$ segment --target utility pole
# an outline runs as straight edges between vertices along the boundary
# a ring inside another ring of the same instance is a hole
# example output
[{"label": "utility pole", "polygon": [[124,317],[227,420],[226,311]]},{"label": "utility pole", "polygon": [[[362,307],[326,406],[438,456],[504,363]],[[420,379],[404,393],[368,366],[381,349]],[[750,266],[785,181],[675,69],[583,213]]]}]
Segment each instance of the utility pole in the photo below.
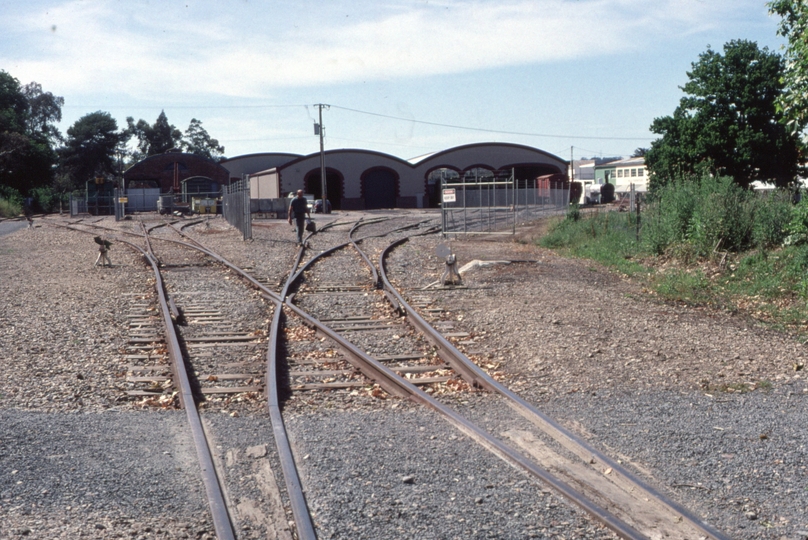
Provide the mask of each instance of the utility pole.
[{"label": "utility pole", "polygon": [[315,135],[319,135],[320,139],[320,161],[321,183],[321,196],[323,203],[323,213],[325,214],[330,213],[327,196],[327,187],[324,154],[324,127],[322,121],[322,112],[323,108],[329,109],[331,107],[326,104],[316,104],[319,110],[319,123],[315,125]]},{"label": "utility pole", "polygon": [[571,155],[570,164],[570,182],[574,181],[574,161],[573,152],[574,148],[575,147],[571,146],[570,157]]}]

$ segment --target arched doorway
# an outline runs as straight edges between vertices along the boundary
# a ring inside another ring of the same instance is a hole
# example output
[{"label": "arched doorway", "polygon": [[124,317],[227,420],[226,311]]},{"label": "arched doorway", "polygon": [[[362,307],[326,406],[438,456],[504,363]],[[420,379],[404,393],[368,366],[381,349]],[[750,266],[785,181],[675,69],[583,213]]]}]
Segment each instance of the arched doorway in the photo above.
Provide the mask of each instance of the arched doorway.
[{"label": "arched doorway", "polygon": [[504,167],[500,170],[509,178],[512,170],[517,183],[517,187],[522,188],[533,186],[534,180],[540,176],[562,173],[565,172],[552,165],[544,164],[517,164]]},{"label": "arched doorway", "polygon": [[181,181],[183,195],[187,195],[207,197],[213,197],[217,196],[220,190],[219,184],[208,177],[202,176],[192,176]]},{"label": "arched doorway", "polygon": [[[341,208],[341,202],[344,195],[344,183],[343,176],[335,169],[326,168],[326,183],[327,197],[331,205],[332,210]],[[306,193],[314,194],[316,200],[322,198],[322,187],[320,169],[316,169],[309,172],[304,179],[304,184]]]},{"label": "arched doorway", "polygon": [[454,183],[459,182],[460,175],[458,171],[450,168],[443,167],[439,167],[428,172],[426,176],[426,191],[428,198],[428,207],[439,208],[441,199],[439,191],[442,185],[449,183]]},{"label": "arched doorway", "polygon": [[399,178],[395,171],[387,168],[379,167],[365,171],[361,177],[361,192],[365,202],[365,209],[395,208],[397,205],[397,198],[399,189],[398,182]]}]

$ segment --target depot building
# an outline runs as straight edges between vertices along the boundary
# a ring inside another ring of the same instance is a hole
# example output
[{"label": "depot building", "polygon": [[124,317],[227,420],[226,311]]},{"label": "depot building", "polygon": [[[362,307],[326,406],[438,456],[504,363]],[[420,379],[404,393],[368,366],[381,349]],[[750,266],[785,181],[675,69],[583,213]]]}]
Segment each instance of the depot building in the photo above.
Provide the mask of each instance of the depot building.
[{"label": "depot building", "polygon": [[[524,145],[505,143],[474,143],[455,147],[406,160],[385,153],[360,149],[327,150],[324,154],[327,198],[333,209],[354,210],[390,208],[421,208],[438,206],[440,184],[463,181],[484,181],[490,178],[503,179],[513,177],[519,183],[550,174],[566,174],[567,161],[542,150]],[[144,207],[129,210],[148,210],[160,194],[170,193],[192,196],[216,196],[223,186],[239,180],[249,180],[252,199],[280,199],[299,189],[319,199],[322,193],[320,152],[307,155],[273,152],[244,155],[217,162],[201,156],[179,152],[170,152],[149,157],[134,165],[123,174],[131,205],[141,199]]]},{"label": "depot building", "polygon": [[[567,161],[547,152],[528,146],[506,143],[476,143],[456,147],[406,160],[380,152],[358,149],[327,150],[324,154],[327,198],[334,209],[355,210],[390,208],[420,208],[437,206],[439,201],[438,191],[442,182],[483,180],[487,178],[510,178],[512,174],[517,182],[534,179],[547,174],[566,174]],[[220,164],[231,173],[231,180],[250,179],[251,199],[279,198],[301,189],[319,199],[322,193],[321,170],[321,156],[318,152],[306,155],[271,153],[245,155],[227,159]]]}]

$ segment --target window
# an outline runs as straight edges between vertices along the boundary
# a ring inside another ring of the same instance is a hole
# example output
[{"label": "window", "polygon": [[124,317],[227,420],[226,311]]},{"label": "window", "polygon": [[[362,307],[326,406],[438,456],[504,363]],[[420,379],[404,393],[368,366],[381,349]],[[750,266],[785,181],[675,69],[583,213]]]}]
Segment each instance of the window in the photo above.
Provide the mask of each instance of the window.
[{"label": "window", "polygon": [[623,170],[622,169],[618,169],[617,172],[617,176],[618,178],[622,178],[623,174]]},{"label": "window", "polygon": [[631,177],[636,177],[637,175],[637,169],[631,169]]},{"label": "window", "polygon": [[645,169],[642,168],[638,169],[638,175],[639,177],[643,177],[644,175],[644,170]]}]

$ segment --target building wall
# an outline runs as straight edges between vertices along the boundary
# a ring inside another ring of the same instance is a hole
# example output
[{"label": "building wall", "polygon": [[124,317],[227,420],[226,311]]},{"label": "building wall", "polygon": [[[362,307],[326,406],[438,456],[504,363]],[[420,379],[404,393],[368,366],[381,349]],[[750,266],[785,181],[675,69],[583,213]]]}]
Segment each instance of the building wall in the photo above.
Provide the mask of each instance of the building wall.
[{"label": "building wall", "polygon": [[[394,171],[402,181],[412,175],[412,168],[408,162],[385,154],[360,150],[338,150],[325,152],[325,164],[328,169],[337,171],[343,177],[343,198],[361,198],[361,179],[366,170],[383,167]],[[290,192],[299,189],[305,189],[304,181],[307,175],[314,172],[319,176],[320,168],[320,154],[316,153],[286,164],[278,168],[281,182],[281,192]],[[404,191],[416,183],[409,179],[406,186],[402,183],[399,188]]]},{"label": "building wall", "polygon": [[416,172],[422,181],[430,171],[439,168],[448,168],[457,170],[461,172],[474,167],[482,167],[494,170],[499,170],[521,165],[545,165],[549,168],[556,169],[542,174],[564,173],[567,169],[567,162],[555,156],[541,150],[526,146],[503,143],[478,143],[453,148],[432,155],[418,162],[415,167]]},{"label": "building wall", "polygon": [[[546,174],[565,173],[568,162],[541,150],[527,146],[504,143],[478,143],[453,148],[410,161],[379,152],[358,149],[330,150],[324,153],[329,186],[336,180],[341,185],[340,190],[329,188],[329,198],[336,208],[357,209],[364,208],[365,201],[395,200],[396,207],[422,207],[426,203],[427,177],[431,171],[444,168],[462,172],[477,167],[485,168],[494,171],[515,168],[533,178]],[[320,153],[315,153],[286,162],[271,170],[252,174],[251,178],[276,172],[279,182],[279,192],[283,194],[301,189],[306,190],[306,178],[320,175]],[[377,185],[381,189],[395,189],[396,194],[384,193],[390,197],[376,197],[372,191]],[[341,190],[340,201],[333,198]]]},{"label": "building wall", "polygon": [[278,167],[303,156],[299,154],[285,153],[257,153],[238,156],[222,161],[220,164],[228,170],[231,178],[241,179],[243,175],[248,175]]},{"label": "building wall", "polygon": [[[127,188],[133,183],[139,184],[155,183],[162,193],[167,193],[173,189],[175,180],[175,169],[178,183],[181,187],[183,180],[192,177],[204,177],[209,178],[220,186],[229,184],[230,173],[225,168],[210,159],[187,153],[173,152],[151,156],[134,165],[124,172],[124,177]],[[146,187],[142,185],[138,187]]]},{"label": "building wall", "polygon": [[250,176],[250,199],[272,199],[281,197],[279,186],[279,181],[278,174],[276,170],[271,171]]}]

